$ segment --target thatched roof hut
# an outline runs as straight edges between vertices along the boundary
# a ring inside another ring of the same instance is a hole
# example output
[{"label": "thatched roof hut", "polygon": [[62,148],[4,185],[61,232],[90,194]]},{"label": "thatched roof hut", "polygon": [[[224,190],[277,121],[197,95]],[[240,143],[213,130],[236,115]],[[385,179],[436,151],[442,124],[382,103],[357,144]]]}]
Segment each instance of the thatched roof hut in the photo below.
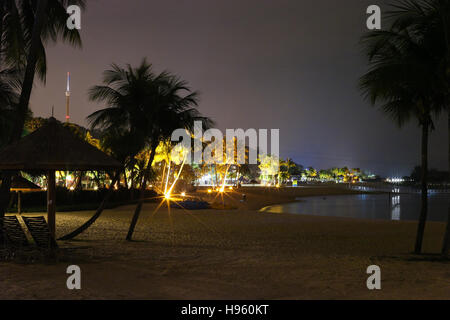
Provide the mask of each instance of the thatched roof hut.
[{"label": "thatched roof hut", "polygon": [[50,229],[54,236],[55,228],[55,171],[59,170],[63,171],[116,170],[121,168],[121,163],[96,148],[73,134],[70,129],[65,127],[61,123],[57,122],[55,118],[51,117],[43,127],[24,137],[15,143],[8,146],[0,151],[0,170],[7,170],[16,171],[20,170],[41,171],[47,172],[48,178],[47,198],[48,214],[48,221]]},{"label": "thatched roof hut", "polygon": [[22,214],[22,202],[21,198],[22,192],[33,192],[41,190],[41,187],[35,184],[27,179],[23,177],[18,175],[14,175],[11,180],[11,185],[10,189],[11,191],[15,191],[17,194],[17,206],[18,214]]},{"label": "thatched roof hut", "polygon": [[58,170],[65,171],[113,170],[122,166],[119,162],[73,134],[70,129],[59,123],[52,116],[47,124],[16,142],[0,151],[0,170]]}]

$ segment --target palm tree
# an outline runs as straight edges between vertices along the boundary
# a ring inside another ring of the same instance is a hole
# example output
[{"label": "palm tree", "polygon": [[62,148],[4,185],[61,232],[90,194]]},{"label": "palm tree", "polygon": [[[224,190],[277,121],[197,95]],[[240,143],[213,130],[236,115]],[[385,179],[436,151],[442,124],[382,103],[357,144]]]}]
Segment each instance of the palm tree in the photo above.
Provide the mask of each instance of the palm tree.
[{"label": "palm tree", "polygon": [[[92,130],[99,129],[103,132],[102,146],[106,149],[126,167],[146,145],[146,137],[149,125],[145,121],[144,106],[154,94],[153,81],[159,81],[151,71],[151,66],[144,62],[140,68],[134,69],[128,64],[125,69],[113,64],[110,69],[103,73],[103,84],[91,88],[89,94],[91,100],[107,104],[106,108],[96,111],[87,117]],[[112,195],[113,187],[121,175],[117,173],[113,179],[108,193],[93,216],[86,222],[75,230],[59,239],[64,240],[72,239],[86,230],[100,217],[108,200]]]},{"label": "palm tree", "polygon": [[[428,49],[432,54],[438,66],[436,73],[442,82],[443,92],[440,93],[447,99],[448,123],[448,140],[449,144],[448,151],[448,167],[450,172],[450,104],[449,100],[450,90],[450,42],[450,2],[445,0],[424,0],[420,1],[402,1],[398,4],[394,5],[395,10],[390,13],[391,17],[396,19],[394,26],[400,30],[409,30],[419,35]],[[450,255],[450,207],[449,205],[447,225],[442,248],[442,253],[445,257]]]},{"label": "palm tree", "polygon": [[[12,125],[11,135],[9,141],[11,143],[19,139],[24,126],[26,113],[28,109],[28,105],[31,94],[37,60],[37,53],[39,41],[43,24],[43,20],[45,15],[45,11],[47,7],[47,0],[40,0],[37,5],[37,9],[33,25],[31,41],[27,57],[27,62],[24,79],[18,105],[15,112],[15,118]],[[9,199],[9,192],[11,181],[11,174],[5,173],[2,178],[1,195],[1,208],[0,217],[4,216]],[[19,62],[21,57],[17,56]]]},{"label": "palm tree", "polygon": [[428,159],[428,136],[433,127],[432,115],[440,112],[445,105],[440,95],[442,85],[434,72],[437,68],[436,62],[420,36],[406,29],[398,30],[394,26],[391,30],[372,32],[363,37],[362,42],[369,60],[369,71],[360,80],[360,87],[367,99],[374,105],[380,104],[380,109],[389,116],[401,127],[412,118],[416,119],[422,131],[421,153],[422,171],[421,186],[422,202],[415,247],[415,253],[421,252],[427,214],[427,196],[428,192],[427,185]]},{"label": "palm tree", "polygon": [[[37,16],[37,9],[40,0],[2,0],[0,7],[0,38],[3,40],[1,46],[2,59],[0,65],[4,64],[22,69],[26,68],[28,53],[31,47],[34,24]],[[60,40],[76,47],[81,47],[81,39],[78,30],[70,30],[66,27],[66,23],[68,16],[66,8],[71,5],[76,5],[83,9],[85,8],[85,0],[46,0],[44,15],[42,20],[41,33],[37,47],[37,66],[36,70],[41,80],[45,81],[47,66],[45,48],[45,44],[49,42],[56,42]]]},{"label": "palm tree", "polygon": [[2,147],[8,142],[8,138],[12,129],[11,123],[13,122],[14,118],[15,107],[17,106],[19,100],[20,80],[20,75],[17,70],[11,69],[5,69],[0,71],[0,147]]},{"label": "palm tree", "polygon": [[[14,44],[18,42],[21,46],[7,45],[5,52],[6,63],[10,63],[25,69],[25,73],[18,108],[18,114],[11,139],[13,141],[19,139],[23,129],[25,116],[28,106],[36,71],[42,80],[45,80],[46,68],[46,61],[44,44],[49,41],[55,42],[59,39],[66,41],[75,46],[81,46],[81,41],[80,36],[77,30],[69,30],[66,25],[67,18],[69,17],[66,11],[66,7],[70,4],[74,4],[84,7],[84,0],[39,0],[35,1],[30,0],[20,2],[21,6],[20,11],[21,25],[13,25],[16,31],[21,27],[22,33],[14,33],[15,39],[5,42]],[[6,39],[9,39],[7,29],[5,27]],[[5,25],[9,28],[9,23]],[[10,51],[12,47],[13,52]]]},{"label": "palm tree", "polygon": [[[150,147],[150,158],[144,173],[140,194],[140,199],[136,207],[126,239],[130,242],[141,211],[144,199],[144,194],[147,181],[150,176],[157,148],[160,142],[170,140],[173,131],[179,128],[183,128],[193,133],[195,121],[202,121],[204,126],[208,128],[212,126],[213,122],[208,118],[201,116],[196,108],[198,105],[198,92],[192,92],[185,82],[167,72],[163,72],[155,78],[156,80],[154,83],[155,89],[153,98],[150,103],[144,108],[147,116],[147,128],[150,128],[145,138],[147,143]],[[141,67],[146,64],[145,59]]]},{"label": "palm tree", "polygon": [[[151,176],[156,149],[161,141],[169,140],[173,131],[179,128],[185,128],[192,132],[195,120],[203,121],[205,126],[209,127],[212,123],[208,118],[202,117],[196,108],[198,101],[198,93],[190,90],[185,82],[167,72],[156,74],[152,71],[152,66],[144,59],[140,65],[135,68],[128,64],[125,68],[113,64],[111,69],[104,72],[103,85],[93,87],[90,91],[90,100],[104,103],[108,106],[91,114],[88,118],[92,128],[97,128],[112,134],[108,143],[111,145],[115,143],[122,145],[128,144],[127,149],[121,149],[122,159],[133,159],[143,148],[148,148],[149,152],[148,162],[144,167],[140,186],[140,198],[135,210],[126,240],[131,240],[143,203],[146,186]],[[74,231],[71,235],[77,235]]]},{"label": "palm tree", "polygon": [[[77,4],[84,8],[84,0],[25,0],[21,1],[7,0],[1,2],[0,19],[0,38],[1,42],[0,49],[0,65],[11,65],[25,72],[21,84],[21,92],[15,112],[10,136],[7,142],[12,143],[20,139],[28,111],[28,107],[36,71],[44,81],[46,70],[46,64],[44,44],[49,41],[56,42],[59,38],[66,40],[75,45],[81,45],[79,34],[77,30],[69,30],[65,27],[68,16],[65,9],[68,4]],[[9,191],[11,179],[10,174],[3,174],[0,192],[0,216],[3,216],[9,201]]]}]

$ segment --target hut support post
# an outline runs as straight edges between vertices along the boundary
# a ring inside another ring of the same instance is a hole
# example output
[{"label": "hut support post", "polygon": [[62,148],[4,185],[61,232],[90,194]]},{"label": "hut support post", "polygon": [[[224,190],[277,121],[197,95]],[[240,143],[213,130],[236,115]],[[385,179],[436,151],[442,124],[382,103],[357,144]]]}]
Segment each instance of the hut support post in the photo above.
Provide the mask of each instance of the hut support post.
[{"label": "hut support post", "polygon": [[17,196],[18,194],[18,201],[17,199],[18,203],[17,205],[18,207],[18,214],[21,215],[22,211],[21,199],[22,191],[18,191]]},{"label": "hut support post", "polygon": [[55,205],[56,191],[55,170],[49,170],[47,180],[48,183],[47,188],[47,218],[50,231],[50,232],[54,238],[55,236],[55,211],[56,206]]}]

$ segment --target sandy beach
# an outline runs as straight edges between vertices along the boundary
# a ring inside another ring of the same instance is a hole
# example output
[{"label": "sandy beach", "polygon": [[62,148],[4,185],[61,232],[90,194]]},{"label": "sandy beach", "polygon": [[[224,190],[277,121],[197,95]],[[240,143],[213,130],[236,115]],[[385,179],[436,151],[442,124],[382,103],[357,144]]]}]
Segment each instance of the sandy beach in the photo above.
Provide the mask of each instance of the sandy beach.
[{"label": "sandy beach", "polygon": [[[255,210],[270,204],[292,201],[295,197],[345,192],[339,189],[321,188],[301,188],[293,194],[285,190],[246,190],[247,200],[245,204],[239,202],[242,193],[236,193],[226,200],[239,208],[235,210],[212,210],[188,211],[164,207],[157,210],[157,203],[145,204],[132,242],[124,241],[134,206],[126,206],[106,211],[93,226],[75,240],[65,244],[91,246],[90,250],[82,250],[68,260],[53,264],[34,264],[0,263],[0,299],[450,299],[450,262],[438,259],[445,223],[427,223],[423,256],[411,255],[417,225],[415,222],[393,221],[377,221],[284,214],[261,213]],[[57,234],[62,235],[86,221],[93,211],[57,213]],[[69,291],[66,287],[66,267],[71,264],[80,265],[82,273],[82,290]],[[380,265],[382,274],[382,291],[369,291],[366,286],[366,268],[373,264]],[[205,191],[203,197],[209,197]]]}]

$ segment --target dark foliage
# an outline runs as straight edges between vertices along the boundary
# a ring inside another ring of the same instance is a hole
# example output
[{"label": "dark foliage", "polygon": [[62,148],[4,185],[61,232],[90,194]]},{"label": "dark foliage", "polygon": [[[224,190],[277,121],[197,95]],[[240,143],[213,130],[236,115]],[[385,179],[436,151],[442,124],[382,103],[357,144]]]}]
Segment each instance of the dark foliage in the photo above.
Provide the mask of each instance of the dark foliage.
[{"label": "dark foliage", "polygon": [[[58,211],[72,211],[90,209],[95,209],[102,201],[105,197],[109,189],[100,189],[96,191],[91,190],[71,191],[61,187],[57,187],[56,191],[57,207]],[[22,193],[22,209],[24,212],[37,211],[45,211],[47,203],[47,195],[46,191],[40,191],[38,192]],[[139,189],[126,189],[122,188],[113,192],[111,197],[110,204],[114,205],[125,204],[138,197],[139,193]],[[146,190],[145,198],[149,199],[157,197],[157,193],[152,190]],[[9,210],[11,213],[16,211],[16,203]]]}]

